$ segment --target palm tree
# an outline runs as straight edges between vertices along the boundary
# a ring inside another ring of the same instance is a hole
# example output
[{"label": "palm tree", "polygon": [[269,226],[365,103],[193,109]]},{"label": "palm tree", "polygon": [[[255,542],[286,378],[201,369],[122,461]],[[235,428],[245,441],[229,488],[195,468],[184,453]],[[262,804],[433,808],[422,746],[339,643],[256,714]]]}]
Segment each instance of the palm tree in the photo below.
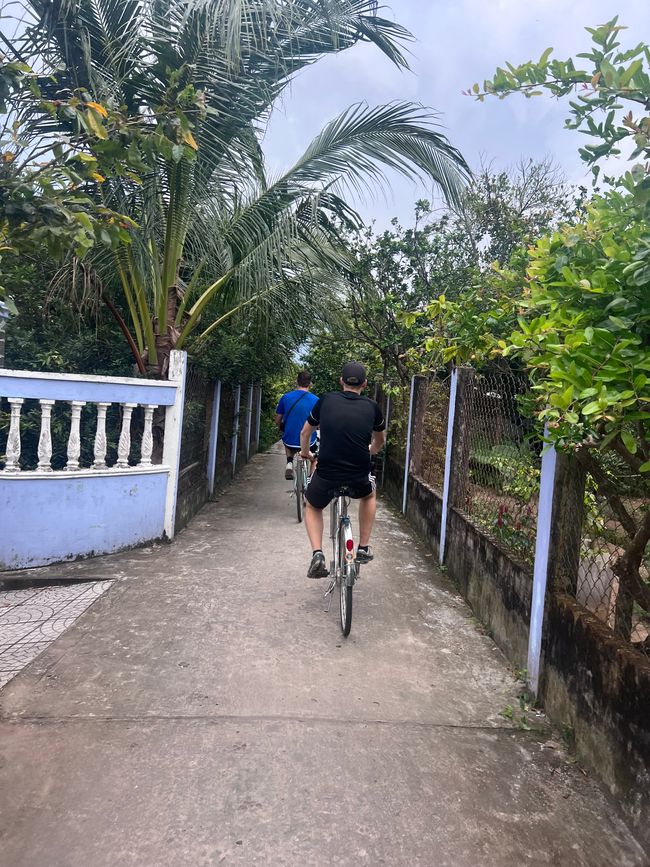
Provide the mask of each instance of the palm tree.
[{"label": "palm tree", "polygon": [[[140,226],[131,243],[93,255],[93,264],[103,282],[105,299],[120,321],[141,370],[164,375],[170,350],[207,337],[225,318],[249,305],[307,304],[307,298],[329,291],[339,283],[346,259],[336,231],[341,222],[359,222],[344,198],[346,189],[382,186],[384,168],[434,181],[450,203],[456,201],[469,172],[461,155],[435,127],[435,114],[414,104],[399,102],[375,108],[356,104],[326,125],[292,168],[271,182],[266,178],[259,140],[277,99],[297,72],[327,54],[345,50],[360,41],[370,41],[396,65],[407,68],[403,47],[411,37],[402,27],[379,16],[376,0],[73,0],[53,4],[48,0],[24,0],[33,18],[16,49],[43,73],[57,72],[49,83],[44,75],[40,86],[53,94],[75,91],[99,105],[121,105],[151,133],[142,141],[150,159],[134,144],[123,154],[118,137],[105,144],[132,165],[134,172],[97,185],[104,204],[132,218]],[[118,307],[128,310],[128,327]]]}]

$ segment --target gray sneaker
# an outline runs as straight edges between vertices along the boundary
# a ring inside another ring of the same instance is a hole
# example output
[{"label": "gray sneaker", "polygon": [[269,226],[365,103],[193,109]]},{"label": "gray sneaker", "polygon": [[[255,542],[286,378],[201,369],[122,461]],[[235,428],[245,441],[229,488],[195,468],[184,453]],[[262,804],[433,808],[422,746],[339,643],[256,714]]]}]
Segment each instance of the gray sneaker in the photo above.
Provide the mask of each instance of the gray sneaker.
[{"label": "gray sneaker", "polygon": [[324,554],[320,552],[313,553],[313,555],[307,574],[307,578],[318,579],[329,576],[329,571],[327,568]]},{"label": "gray sneaker", "polygon": [[374,559],[374,555],[372,550],[369,546],[367,550],[361,550],[357,547],[356,559],[357,564],[366,564],[370,562]]},{"label": "gray sneaker", "polygon": [[285,471],[285,479],[288,480],[293,480],[294,477],[293,466],[292,464],[287,464]]}]

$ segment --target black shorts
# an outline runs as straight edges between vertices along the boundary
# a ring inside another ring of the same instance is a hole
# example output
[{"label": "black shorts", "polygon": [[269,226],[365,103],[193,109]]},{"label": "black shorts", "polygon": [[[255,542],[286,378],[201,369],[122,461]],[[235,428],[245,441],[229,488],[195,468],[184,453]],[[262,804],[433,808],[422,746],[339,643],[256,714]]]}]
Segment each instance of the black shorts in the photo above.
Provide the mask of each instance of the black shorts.
[{"label": "black shorts", "polygon": [[375,479],[368,474],[346,482],[336,482],[321,478],[316,470],[312,476],[307,487],[306,496],[308,503],[317,509],[322,510],[333,500],[342,486],[347,488],[347,495],[354,499],[363,499],[372,494],[376,488]]},{"label": "black shorts", "polygon": [[[297,447],[287,446],[283,441],[283,444],[288,451],[291,452],[291,457],[295,457],[295,455],[301,453],[301,448]],[[314,444],[310,445],[310,450],[312,454],[317,455],[318,453],[318,448],[319,444],[317,440]]]}]

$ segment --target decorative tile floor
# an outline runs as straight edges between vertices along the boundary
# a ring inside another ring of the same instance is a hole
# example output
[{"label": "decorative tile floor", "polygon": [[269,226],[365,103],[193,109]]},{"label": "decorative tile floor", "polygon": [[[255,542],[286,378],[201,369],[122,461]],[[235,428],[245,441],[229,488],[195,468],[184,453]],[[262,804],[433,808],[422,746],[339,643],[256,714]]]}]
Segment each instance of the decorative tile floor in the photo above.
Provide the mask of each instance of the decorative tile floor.
[{"label": "decorative tile floor", "polygon": [[111,580],[62,586],[24,589],[0,592],[0,689],[44,650],[61,634],[73,624],[78,617],[112,585]]}]

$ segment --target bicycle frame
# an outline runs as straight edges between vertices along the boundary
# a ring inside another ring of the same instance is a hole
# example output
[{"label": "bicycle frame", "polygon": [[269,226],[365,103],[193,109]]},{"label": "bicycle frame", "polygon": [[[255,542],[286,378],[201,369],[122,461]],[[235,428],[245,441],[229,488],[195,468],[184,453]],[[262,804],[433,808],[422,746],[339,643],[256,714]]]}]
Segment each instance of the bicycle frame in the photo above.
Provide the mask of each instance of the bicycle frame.
[{"label": "bicycle frame", "polygon": [[297,494],[300,489],[300,481],[302,480],[305,488],[309,477],[309,469],[308,471],[309,462],[297,455],[294,459],[294,486],[293,484],[294,492]]}]

